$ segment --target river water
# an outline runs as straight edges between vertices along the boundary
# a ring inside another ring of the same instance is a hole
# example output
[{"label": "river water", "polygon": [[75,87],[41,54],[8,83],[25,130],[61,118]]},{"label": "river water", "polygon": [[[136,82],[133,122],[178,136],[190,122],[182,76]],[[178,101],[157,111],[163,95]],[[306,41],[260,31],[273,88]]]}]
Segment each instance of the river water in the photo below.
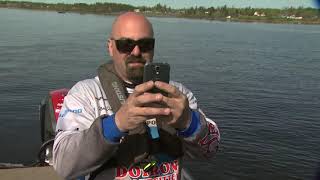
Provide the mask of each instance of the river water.
[{"label": "river water", "polygon": [[[150,18],[155,30],[156,44],[155,61],[170,62],[172,79],[183,83],[194,92],[204,112],[218,123],[222,138],[220,150],[214,158],[207,162],[195,161],[187,163],[195,178],[204,179],[312,179],[320,163],[320,26],[224,22],[170,18]],[[72,87],[77,81],[95,76],[98,65],[109,59],[105,45],[114,17],[110,16],[83,15],[70,13],[62,14],[53,12],[7,9],[0,9],[0,162],[13,163],[30,163],[34,161],[40,145],[40,130],[38,116],[38,106],[42,98],[47,95],[49,90]]]}]

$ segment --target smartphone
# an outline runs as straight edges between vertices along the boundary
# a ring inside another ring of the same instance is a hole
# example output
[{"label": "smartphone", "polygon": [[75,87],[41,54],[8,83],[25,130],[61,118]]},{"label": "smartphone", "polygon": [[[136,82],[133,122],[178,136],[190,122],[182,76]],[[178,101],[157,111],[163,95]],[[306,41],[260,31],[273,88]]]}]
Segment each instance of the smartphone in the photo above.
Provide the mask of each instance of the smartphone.
[{"label": "smartphone", "polygon": [[[170,77],[170,65],[167,63],[163,63],[159,62],[161,63],[147,63],[144,67],[143,83],[151,80],[154,81],[160,81],[164,82],[169,83]],[[166,93],[161,90],[157,88],[155,88],[151,90],[151,93],[161,93],[166,96],[167,96],[167,93]]]},{"label": "smartphone", "polygon": [[[143,82],[147,82],[151,80],[154,81],[160,81],[164,82],[169,83],[170,77],[170,65],[167,63],[147,63],[144,67]],[[146,123],[149,128],[149,133],[152,139],[158,139],[160,135],[159,134],[158,128],[157,125],[156,118],[152,118],[148,120],[147,119]],[[160,93],[164,95],[164,96],[168,96],[169,95],[165,92],[157,88],[154,88],[149,92],[154,93]]]}]

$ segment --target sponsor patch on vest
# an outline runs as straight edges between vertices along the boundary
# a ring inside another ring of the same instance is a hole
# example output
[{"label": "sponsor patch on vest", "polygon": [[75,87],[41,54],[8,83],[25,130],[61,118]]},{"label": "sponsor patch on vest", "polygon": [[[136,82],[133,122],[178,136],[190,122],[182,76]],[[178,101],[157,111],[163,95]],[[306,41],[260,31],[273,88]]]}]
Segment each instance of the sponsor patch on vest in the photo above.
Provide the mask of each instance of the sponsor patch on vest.
[{"label": "sponsor patch on vest", "polygon": [[115,178],[116,180],[127,179],[129,178],[135,180],[176,180],[178,179],[179,169],[179,165],[177,160],[172,161],[174,162],[164,162],[157,166],[153,167],[153,169],[147,172],[144,172],[144,170],[137,166],[129,167],[131,168],[121,167],[117,167],[115,170]]}]

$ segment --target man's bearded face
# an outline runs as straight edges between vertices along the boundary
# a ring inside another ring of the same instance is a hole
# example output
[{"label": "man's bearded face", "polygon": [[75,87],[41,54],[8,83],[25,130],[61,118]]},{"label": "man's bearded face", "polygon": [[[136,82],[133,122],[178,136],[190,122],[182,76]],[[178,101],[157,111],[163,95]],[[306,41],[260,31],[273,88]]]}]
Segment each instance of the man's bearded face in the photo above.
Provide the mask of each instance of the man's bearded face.
[{"label": "man's bearded face", "polygon": [[126,70],[127,78],[134,83],[138,84],[142,83],[143,79],[143,76],[144,66],[147,61],[142,56],[138,57],[134,56],[131,55],[130,57],[129,55],[125,62],[126,68]]}]

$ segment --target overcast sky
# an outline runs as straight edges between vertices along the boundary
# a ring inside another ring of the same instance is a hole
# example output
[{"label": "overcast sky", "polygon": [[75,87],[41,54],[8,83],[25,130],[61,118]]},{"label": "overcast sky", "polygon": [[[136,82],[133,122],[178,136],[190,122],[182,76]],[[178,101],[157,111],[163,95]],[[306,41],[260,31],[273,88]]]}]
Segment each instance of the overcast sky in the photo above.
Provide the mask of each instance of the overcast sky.
[{"label": "overcast sky", "polygon": [[149,6],[153,6],[158,3],[167,5],[174,8],[179,8],[201,6],[209,7],[213,6],[214,7],[226,5],[229,7],[247,7],[249,6],[254,7],[271,8],[275,8],[292,7],[290,6],[297,7],[301,6],[306,7],[316,7],[316,0],[24,0],[27,1],[37,2],[54,3],[62,2],[65,3],[84,3],[107,2],[111,2],[129,4],[136,6],[143,6],[141,5]]}]

